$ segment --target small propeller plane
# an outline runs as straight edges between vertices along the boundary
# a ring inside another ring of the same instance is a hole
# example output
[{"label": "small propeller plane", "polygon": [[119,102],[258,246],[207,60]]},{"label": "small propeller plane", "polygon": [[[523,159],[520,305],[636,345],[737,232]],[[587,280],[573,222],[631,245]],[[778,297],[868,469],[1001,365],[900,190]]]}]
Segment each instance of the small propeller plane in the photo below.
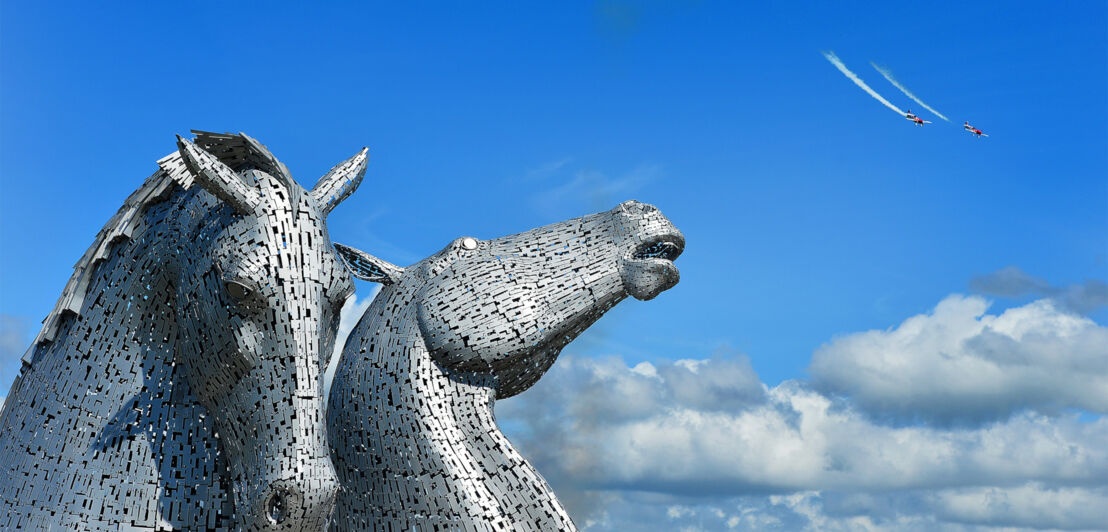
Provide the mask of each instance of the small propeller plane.
[{"label": "small propeller plane", "polygon": [[905,116],[906,119],[913,121],[915,125],[922,126],[928,123],[933,123],[929,121],[923,120],[916,115],[912,113],[910,109],[909,109]]},{"label": "small propeller plane", "polygon": [[965,130],[974,134],[979,138],[983,136],[988,137],[988,135],[983,133],[980,129],[973,127],[967,120],[964,125]]}]

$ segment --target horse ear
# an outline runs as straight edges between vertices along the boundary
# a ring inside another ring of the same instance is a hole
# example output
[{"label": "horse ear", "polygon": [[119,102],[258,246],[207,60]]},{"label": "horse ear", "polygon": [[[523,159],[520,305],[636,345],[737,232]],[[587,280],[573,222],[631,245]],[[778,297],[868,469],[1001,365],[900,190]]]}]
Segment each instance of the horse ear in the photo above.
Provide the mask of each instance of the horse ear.
[{"label": "horse ear", "polygon": [[359,250],[335,242],[334,247],[343,261],[350,269],[355,277],[359,279],[388,285],[396,282],[403,273],[404,269]]},{"label": "horse ear", "polygon": [[319,180],[310,193],[321,207],[325,217],[337,205],[347,198],[359,186],[365,175],[368,152],[368,148],[363,148],[358,154],[334,167],[324,176]]},{"label": "horse ear", "polygon": [[178,146],[184,163],[197,184],[221,200],[229,204],[238,212],[242,214],[251,214],[261,201],[259,194],[248,186],[232,169],[220,161],[213,155],[199,148],[193,143],[178,136]]}]

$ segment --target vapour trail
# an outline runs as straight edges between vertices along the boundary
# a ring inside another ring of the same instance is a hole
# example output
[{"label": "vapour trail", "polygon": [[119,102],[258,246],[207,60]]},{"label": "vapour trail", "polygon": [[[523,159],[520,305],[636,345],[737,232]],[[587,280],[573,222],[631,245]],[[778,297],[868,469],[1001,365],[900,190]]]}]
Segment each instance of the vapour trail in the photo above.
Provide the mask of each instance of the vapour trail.
[{"label": "vapour trail", "polygon": [[871,61],[871,65],[880,73],[892,84],[908,97],[933,114],[945,121],[949,122],[949,119],[936,110],[929,106],[917,97],[893,77],[891,71],[885,68],[880,67]]},{"label": "vapour trail", "polygon": [[836,55],[831,51],[821,52],[827,59],[847,77],[853,81],[858,86],[884,105],[904,117],[906,113],[895,106],[888,101],[871,88],[861,79],[846,67]]}]

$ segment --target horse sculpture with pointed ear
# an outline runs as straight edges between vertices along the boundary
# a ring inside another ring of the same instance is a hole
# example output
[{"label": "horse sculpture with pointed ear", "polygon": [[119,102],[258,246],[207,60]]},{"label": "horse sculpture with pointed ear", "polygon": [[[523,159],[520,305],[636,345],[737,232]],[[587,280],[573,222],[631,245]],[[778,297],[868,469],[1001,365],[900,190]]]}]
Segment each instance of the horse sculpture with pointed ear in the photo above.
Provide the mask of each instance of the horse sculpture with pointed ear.
[{"label": "horse sculpture with pointed ear", "polygon": [[355,190],[365,174],[366,149],[333,169],[310,191],[303,190],[269,151],[249,136],[197,132],[196,144],[179,138],[179,151],[159,161],[160,169],[132,194],[86,252],[30,351],[0,415],[0,529],[295,530],[326,527],[337,485],[326,442],[321,375],[332,351],[340,307],[354,289],[348,272],[336,258],[324,222],[330,210]]},{"label": "horse sculpture with pointed ear", "polygon": [[628,295],[647,301],[679,282],[673,261],[684,250],[684,236],[653,206],[631,201],[607,211],[492,240],[460,238],[441,251],[408,268],[398,268],[362,251],[335,244],[357,277],[385,284],[348,337],[329,395],[328,426],[333,458],[341,486],[331,527],[335,530],[575,530],[573,523],[543,478],[514,448],[496,426],[493,413],[494,399],[510,397],[528,389],[551,367],[562,348]]}]

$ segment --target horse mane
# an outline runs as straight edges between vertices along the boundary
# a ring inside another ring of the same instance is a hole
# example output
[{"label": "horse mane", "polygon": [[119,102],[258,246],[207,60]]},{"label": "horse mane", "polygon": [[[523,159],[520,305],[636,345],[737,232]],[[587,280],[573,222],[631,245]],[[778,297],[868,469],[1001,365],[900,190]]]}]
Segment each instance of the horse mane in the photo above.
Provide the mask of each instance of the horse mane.
[{"label": "horse mane", "polygon": [[[126,199],[120,208],[99,231],[90,246],[74,266],[74,272],[66,284],[58,301],[43,321],[43,327],[23,357],[24,368],[33,364],[36,346],[54,341],[62,319],[67,314],[79,317],[88,289],[89,283],[99,264],[107,259],[116,244],[128,241],[148,208],[168,199],[177,187],[188,191],[194,181],[179,152],[176,151],[156,161],[160,168]],[[213,155],[236,172],[256,168],[272,175],[286,186],[294,200],[300,188],[289,176],[288,170],[260,143],[244,134],[223,134],[192,130],[196,137],[195,143]]]}]

